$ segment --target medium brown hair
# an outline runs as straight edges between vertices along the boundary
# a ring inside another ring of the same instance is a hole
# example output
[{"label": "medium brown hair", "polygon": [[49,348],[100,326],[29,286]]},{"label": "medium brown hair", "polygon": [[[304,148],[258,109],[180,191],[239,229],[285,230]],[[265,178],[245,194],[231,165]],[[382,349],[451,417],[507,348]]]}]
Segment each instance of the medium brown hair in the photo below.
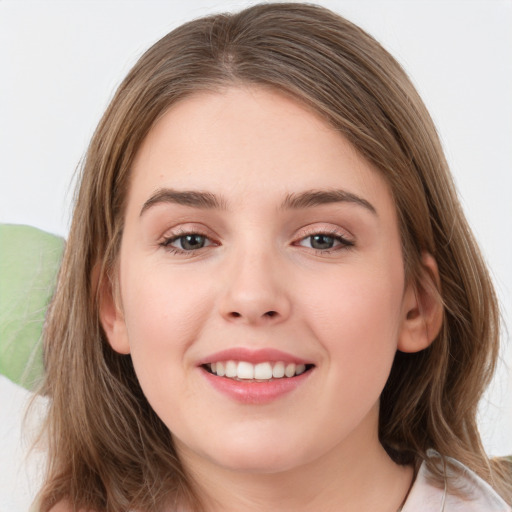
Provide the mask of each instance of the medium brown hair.
[{"label": "medium brown hair", "polygon": [[98,314],[98,284],[111,276],[118,256],[131,165],[140,145],[157,119],[174,103],[195,92],[245,84],[274,88],[290,95],[320,115],[382,172],[392,192],[398,213],[407,279],[419,286],[423,275],[421,254],[428,251],[437,260],[440,282],[439,293],[445,312],[442,330],[429,348],[414,354],[397,353],[388,381],[382,394],[379,433],[383,445],[396,463],[417,464],[430,448],[463,462],[497,489],[508,501],[512,499],[499,465],[490,463],[483,450],[476,422],[477,405],[492,375],[498,355],[499,335],[497,302],[489,275],[459,204],[435,127],[424,105],[402,68],[375,40],[358,27],[322,7],[292,3],[256,5],[234,15],[213,15],[184,24],[160,40],[143,55],[117,90],[94,135],[84,161],[68,243],[54,299],[50,307],[45,332],[46,381],[44,390],[51,398],[46,428],[49,441],[49,468],[40,499],[42,512],[64,498],[76,507],[100,511],[161,510],[178,499],[198,510],[200,506],[177,456],[168,430],[147,402],[135,376],[130,356],[113,352],[102,331]]}]

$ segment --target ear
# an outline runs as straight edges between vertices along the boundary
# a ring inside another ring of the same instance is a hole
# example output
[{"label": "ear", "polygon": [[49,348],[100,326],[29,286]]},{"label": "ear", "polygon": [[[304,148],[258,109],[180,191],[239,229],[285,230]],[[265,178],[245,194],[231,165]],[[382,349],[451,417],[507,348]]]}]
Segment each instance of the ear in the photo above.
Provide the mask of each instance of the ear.
[{"label": "ear", "polygon": [[[99,315],[100,321],[109,343],[115,351],[122,354],[126,354],[130,353],[130,346],[128,340],[126,325],[119,295],[117,288],[109,277],[104,274],[100,282],[98,282],[99,290]],[[98,271],[95,267],[93,274]],[[98,281],[98,276],[95,281]]]},{"label": "ear", "polygon": [[421,351],[429,346],[439,334],[442,324],[444,310],[440,295],[440,282],[437,264],[433,256],[424,252],[421,259],[422,269],[420,281],[410,283],[405,290],[402,308],[402,324],[397,346],[398,350],[409,353]]}]

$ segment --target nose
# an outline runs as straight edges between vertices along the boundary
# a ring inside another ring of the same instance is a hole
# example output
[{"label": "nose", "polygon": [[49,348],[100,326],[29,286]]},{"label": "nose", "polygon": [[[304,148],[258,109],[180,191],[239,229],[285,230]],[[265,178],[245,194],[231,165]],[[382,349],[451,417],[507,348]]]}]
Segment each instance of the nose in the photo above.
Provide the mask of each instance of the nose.
[{"label": "nose", "polygon": [[289,299],[289,292],[284,273],[274,258],[269,254],[262,251],[257,253],[239,255],[230,262],[225,274],[224,291],[220,303],[220,312],[224,319],[230,322],[252,325],[267,325],[279,323],[285,320],[289,317],[291,309],[291,303]]}]

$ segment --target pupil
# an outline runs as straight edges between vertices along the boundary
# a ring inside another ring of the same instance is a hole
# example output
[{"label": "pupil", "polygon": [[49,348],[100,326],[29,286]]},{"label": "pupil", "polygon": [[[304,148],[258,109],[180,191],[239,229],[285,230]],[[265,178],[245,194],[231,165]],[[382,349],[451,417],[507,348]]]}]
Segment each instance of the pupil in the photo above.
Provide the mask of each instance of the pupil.
[{"label": "pupil", "polygon": [[197,235],[191,234],[193,235],[186,235],[182,237],[181,243],[183,250],[189,250],[198,249],[203,247],[205,243],[205,237],[201,235]]},{"label": "pupil", "polygon": [[311,244],[313,248],[318,249],[329,249],[333,247],[334,242],[334,238],[330,236],[319,234],[320,235],[315,235],[311,237]]}]

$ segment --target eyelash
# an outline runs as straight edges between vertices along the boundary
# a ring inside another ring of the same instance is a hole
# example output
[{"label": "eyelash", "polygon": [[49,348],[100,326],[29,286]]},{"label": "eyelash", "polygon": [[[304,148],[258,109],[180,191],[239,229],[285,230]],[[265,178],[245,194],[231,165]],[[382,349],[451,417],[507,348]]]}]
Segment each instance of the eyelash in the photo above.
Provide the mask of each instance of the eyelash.
[{"label": "eyelash", "polygon": [[312,250],[318,255],[325,256],[340,251],[349,249],[355,245],[353,241],[348,239],[345,234],[343,234],[337,229],[326,230],[316,229],[310,230],[312,231],[302,233],[298,242],[294,242],[294,245],[303,246],[299,244],[307,239],[311,239],[315,236],[322,236],[332,238],[335,242],[339,242],[339,246],[327,249],[316,249],[313,247],[308,248]]},{"label": "eyelash", "polygon": [[[159,245],[172,254],[182,255],[192,257],[199,251],[207,247],[219,245],[218,243],[213,242],[206,234],[196,230],[177,233],[165,238]],[[302,233],[298,241],[291,245],[306,247],[299,243],[317,236],[323,236],[331,238],[336,242],[339,242],[339,246],[327,249],[317,249],[310,247],[316,254],[324,256],[342,250],[350,249],[356,244],[347,238],[337,230],[313,230],[310,232]],[[188,236],[197,236],[202,237],[210,243],[197,249],[182,249],[172,246],[171,244]]]},{"label": "eyelash", "polygon": [[[197,252],[206,247],[218,245],[217,243],[213,242],[207,235],[200,231],[196,230],[189,231],[180,232],[164,238],[162,242],[159,245],[163,247],[167,251],[172,254],[182,255],[191,257],[195,255]],[[210,242],[208,245],[201,247],[197,249],[191,249],[187,250],[172,246],[171,244],[181,239],[183,239],[188,236],[197,236],[202,237],[206,240]]]}]

